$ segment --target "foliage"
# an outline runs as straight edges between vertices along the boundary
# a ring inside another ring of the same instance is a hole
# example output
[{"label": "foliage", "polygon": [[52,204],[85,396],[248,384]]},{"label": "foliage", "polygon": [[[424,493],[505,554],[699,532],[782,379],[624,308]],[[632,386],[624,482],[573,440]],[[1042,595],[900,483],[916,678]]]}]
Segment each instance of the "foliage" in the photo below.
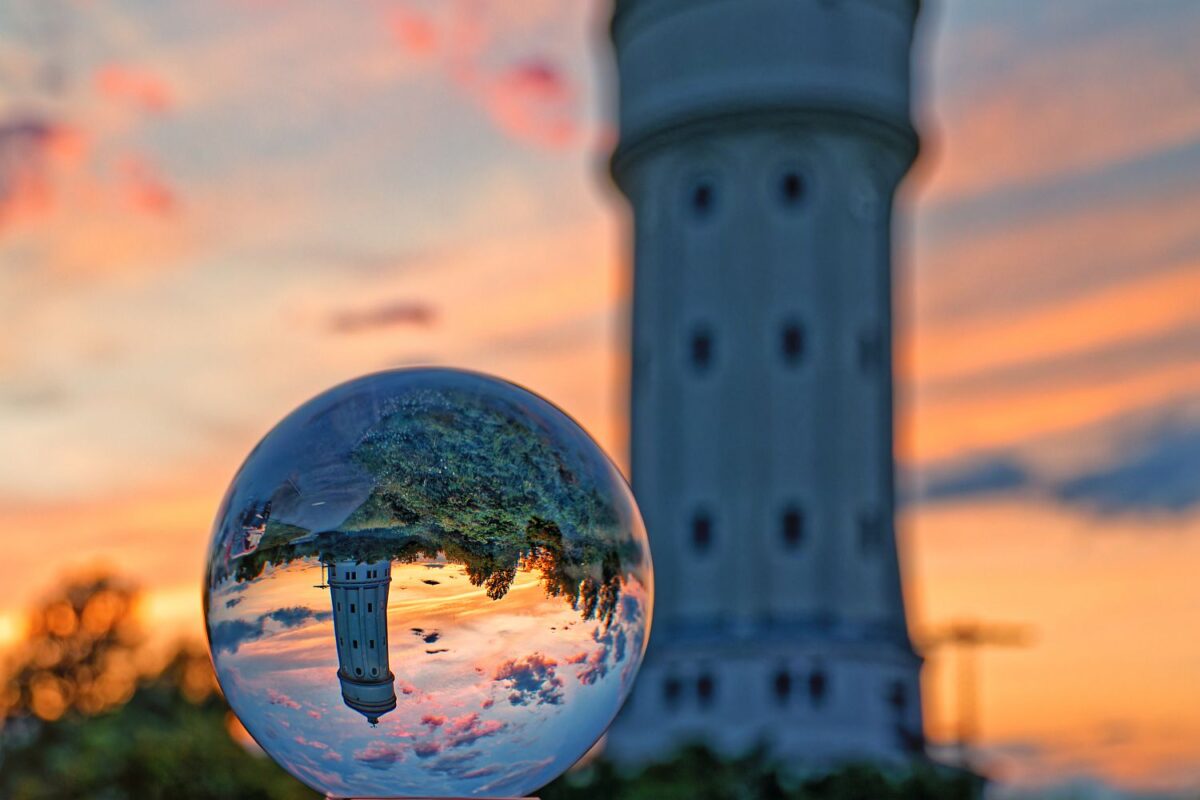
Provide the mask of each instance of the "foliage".
[{"label": "foliage", "polygon": [[[440,556],[466,566],[469,579],[495,600],[505,595],[520,568],[538,569],[548,596],[564,598],[586,618],[610,622],[619,601],[622,566],[641,557],[636,544],[621,528],[606,485],[613,478],[566,432],[554,432],[516,405],[466,392],[421,390],[399,397],[351,450],[350,457],[372,476],[375,488],[336,530],[315,533],[270,518],[271,501],[252,500],[238,517],[244,523],[263,521],[264,533],[255,550],[236,559],[234,575],[239,582],[256,578],[268,565],[279,566],[299,558],[409,561]],[[212,578],[222,580],[224,570],[217,568]]]},{"label": "foliage", "polygon": [[197,647],[182,647],[163,665],[150,665],[149,653],[138,634],[133,611],[137,595],[130,586],[107,576],[69,582],[61,591],[46,599],[31,616],[29,635],[15,653],[4,679],[5,706],[0,741],[0,796],[9,800],[40,800],[52,798],[90,798],[120,800],[247,798],[266,800],[308,800],[316,796],[263,757],[253,755],[232,739],[226,726],[231,714],[217,690],[208,655]]},{"label": "foliage", "polygon": [[852,764],[830,771],[801,776],[769,759],[761,748],[740,758],[722,759],[698,744],[680,750],[674,758],[629,773],[602,759],[564,776],[539,792],[541,800],[756,800],[974,800],[981,795],[982,784],[976,775],[922,765],[890,771],[868,764]]},{"label": "foliage", "polygon": [[[5,696],[10,698],[0,736],[0,796],[9,800],[49,800],[53,798],[93,798],[100,800],[207,800],[221,798],[252,800],[315,800],[319,797],[260,754],[251,753],[231,736],[234,720],[216,686],[207,654],[196,647],[181,646],[167,663],[129,676],[131,689],[103,696],[113,701],[95,705],[95,686],[113,686],[103,664],[139,664],[147,659],[131,613],[136,597],[131,587],[102,576],[73,583],[45,601],[33,615],[29,636],[6,675]],[[797,778],[759,752],[725,761],[700,747],[690,747],[671,760],[629,774],[601,759],[556,781],[539,793],[543,800],[974,800],[981,788],[976,776],[921,767],[887,773],[869,765],[853,765],[825,774]],[[52,676],[61,701],[48,705],[37,697],[46,676]],[[541,528],[537,535],[554,536]]]}]

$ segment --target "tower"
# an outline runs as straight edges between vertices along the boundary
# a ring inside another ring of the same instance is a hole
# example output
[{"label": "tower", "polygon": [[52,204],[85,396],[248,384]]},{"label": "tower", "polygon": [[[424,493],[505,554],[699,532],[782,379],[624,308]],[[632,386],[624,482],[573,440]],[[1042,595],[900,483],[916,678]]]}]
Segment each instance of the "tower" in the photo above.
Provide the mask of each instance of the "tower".
[{"label": "tower", "polygon": [[387,620],[387,606],[390,581],[390,561],[359,563],[352,561],[339,561],[327,565],[327,580],[331,595],[334,631],[339,666],[338,673],[345,705],[364,715],[371,725],[377,724],[380,716],[396,708],[397,702],[394,686],[394,676],[389,667]]},{"label": "tower", "polygon": [[918,0],[616,0],[611,27],[619,74],[620,139],[612,160],[613,177],[632,205],[634,240],[631,434],[632,481],[651,539],[656,575],[655,631],[634,695],[609,735],[609,753],[630,761],[662,755],[684,740],[700,739],[727,753],[766,742],[788,760],[902,759],[921,750],[920,663],[908,637],[893,525],[891,302],[891,210],[894,191],[916,155],[917,141],[909,116],[909,58]]}]

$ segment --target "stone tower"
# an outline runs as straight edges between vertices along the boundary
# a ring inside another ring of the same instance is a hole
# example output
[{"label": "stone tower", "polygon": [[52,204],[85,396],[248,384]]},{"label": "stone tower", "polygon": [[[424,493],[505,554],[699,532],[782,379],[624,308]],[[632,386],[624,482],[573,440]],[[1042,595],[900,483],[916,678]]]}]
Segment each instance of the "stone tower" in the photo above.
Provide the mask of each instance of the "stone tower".
[{"label": "stone tower", "polygon": [[340,561],[327,565],[327,580],[331,595],[334,632],[339,665],[338,674],[345,704],[364,715],[371,725],[377,724],[380,717],[397,706],[393,674],[390,670],[388,653],[387,608],[390,580],[390,561],[363,563]]},{"label": "stone tower", "polygon": [[909,60],[918,0],[616,0],[611,29],[619,73],[620,135],[611,170],[633,210],[632,482],[650,534],[656,573],[656,607],[652,643],[634,694],[609,736],[609,752],[620,759],[646,759],[695,738],[732,753],[765,741],[788,759],[826,761],[847,757],[900,760],[922,748],[918,658],[908,637],[894,529],[891,319],[891,216],[893,193],[915,157],[918,142],[910,121]]}]

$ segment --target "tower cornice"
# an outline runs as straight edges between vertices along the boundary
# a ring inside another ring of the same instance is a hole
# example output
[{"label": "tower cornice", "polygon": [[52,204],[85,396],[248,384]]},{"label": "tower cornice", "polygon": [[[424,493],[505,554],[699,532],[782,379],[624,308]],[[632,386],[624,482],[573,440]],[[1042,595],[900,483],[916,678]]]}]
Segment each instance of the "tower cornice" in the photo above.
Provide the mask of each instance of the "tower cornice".
[{"label": "tower cornice", "polygon": [[916,155],[917,139],[910,113],[910,51],[919,3],[909,0],[617,0],[612,27],[619,77],[619,143],[611,165],[619,184],[624,164],[633,155],[680,136],[751,122],[812,121],[872,128],[911,160]]}]

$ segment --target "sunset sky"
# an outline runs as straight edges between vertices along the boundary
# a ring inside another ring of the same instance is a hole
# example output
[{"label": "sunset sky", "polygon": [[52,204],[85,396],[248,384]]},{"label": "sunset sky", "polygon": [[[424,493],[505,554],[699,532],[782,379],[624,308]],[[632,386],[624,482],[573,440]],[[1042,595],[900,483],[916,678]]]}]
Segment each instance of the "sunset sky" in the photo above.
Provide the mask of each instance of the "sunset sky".
[{"label": "sunset sky", "polygon": [[[378,368],[434,362],[502,374],[562,406],[625,464],[626,211],[604,173],[614,129],[604,3],[543,0],[331,3],[237,0],[176,4],[94,0],[8,0],[0,5],[0,428],[0,521],[9,553],[0,593],[0,643],[21,636],[22,610],[69,571],[104,563],[142,581],[147,622],[163,635],[202,635],[198,589],[210,524],[223,491],[247,452],[276,420],[325,387]],[[1029,625],[1031,642],[982,654],[982,733],[988,767],[1012,791],[1064,785],[1178,792],[1200,788],[1200,314],[1200,3],[1187,2],[961,0],[924,3],[916,66],[922,153],[899,201],[897,271],[898,454],[905,505],[900,514],[912,630],[917,638],[956,618]],[[942,741],[953,732],[953,658],[934,651],[926,669],[927,733]]]}]

